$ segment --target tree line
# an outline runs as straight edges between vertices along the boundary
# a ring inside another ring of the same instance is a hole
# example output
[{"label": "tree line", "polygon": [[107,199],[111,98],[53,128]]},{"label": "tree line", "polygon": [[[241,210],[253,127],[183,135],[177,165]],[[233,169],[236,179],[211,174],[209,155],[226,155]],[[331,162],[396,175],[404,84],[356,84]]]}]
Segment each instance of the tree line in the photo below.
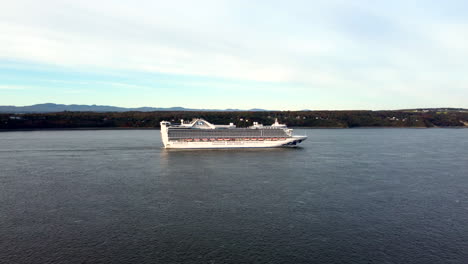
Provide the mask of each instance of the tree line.
[{"label": "tree line", "polygon": [[51,113],[0,114],[0,129],[50,129],[73,128],[159,128],[159,122],[163,120],[178,123],[180,119],[189,120],[198,117],[203,118],[214,124],[226,124],[233,123],[239,127],[251,126],[254,121],[268,125],[274,122],[275,118],[280,122],[292,127],[332,127],[341,128],[364,127],[459,127],[468,126],[468,112],[464,111],[290,111],[228,112],[173,111],[141,112],[66,112]]}]

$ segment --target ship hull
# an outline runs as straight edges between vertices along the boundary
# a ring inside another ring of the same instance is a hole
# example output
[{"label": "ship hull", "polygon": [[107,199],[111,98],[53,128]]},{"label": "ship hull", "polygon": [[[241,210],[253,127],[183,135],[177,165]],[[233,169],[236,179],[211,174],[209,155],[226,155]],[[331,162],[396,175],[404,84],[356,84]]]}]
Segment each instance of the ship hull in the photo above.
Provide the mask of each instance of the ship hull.
[{"label": "ship hull", "polygon": [[294,147],[298,144],[307,139],[307,136],[294,136],[278,141],[216,141],[202,142],[204,141],[196,142],[169,141],[165,144],[165,148],[182,149],[214,149],[223,148],[227,149],[236,148],[266,148],[289,147]]}]

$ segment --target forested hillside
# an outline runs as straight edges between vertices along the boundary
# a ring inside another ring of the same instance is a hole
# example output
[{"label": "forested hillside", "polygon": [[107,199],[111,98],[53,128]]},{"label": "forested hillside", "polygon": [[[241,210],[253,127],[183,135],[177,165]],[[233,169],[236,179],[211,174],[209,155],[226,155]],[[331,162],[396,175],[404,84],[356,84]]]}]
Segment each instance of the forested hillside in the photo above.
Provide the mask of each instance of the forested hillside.
[{"label": "forested hillside", "polygon": [[266,124],[272,124],[275,118],[291,127],[336,127],[341,128],[364,127],[459,127],[468,126],[468,112],[462,111],[413,111],[282,111],[248,112],[211,112],[169,111],[147,112],[109,112],[105,113],[89,112],[70,112],[23,114],[0,114],[0,129],[35,129],[58,128],[158,128],[160,121],[165,120],[178,123],[181,119],[190,120],[195,117],[200,117],[216,124],[227,124],[231,122],[240,127],[250,126],[254,121]]}]

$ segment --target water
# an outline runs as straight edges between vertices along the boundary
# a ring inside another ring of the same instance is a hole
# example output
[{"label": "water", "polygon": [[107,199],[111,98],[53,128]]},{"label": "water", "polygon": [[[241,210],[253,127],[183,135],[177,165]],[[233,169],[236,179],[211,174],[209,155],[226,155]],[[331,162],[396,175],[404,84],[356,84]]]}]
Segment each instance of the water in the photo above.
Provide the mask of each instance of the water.
[{"label": "water", "polygon": [[468,263],[468,129],[318,129],[314,130],[296,130],[297,134],[309,134],[309,139],[296,149],[166,151],[162,147],[158,130],[0,132],[0,263],[306,263]]}]

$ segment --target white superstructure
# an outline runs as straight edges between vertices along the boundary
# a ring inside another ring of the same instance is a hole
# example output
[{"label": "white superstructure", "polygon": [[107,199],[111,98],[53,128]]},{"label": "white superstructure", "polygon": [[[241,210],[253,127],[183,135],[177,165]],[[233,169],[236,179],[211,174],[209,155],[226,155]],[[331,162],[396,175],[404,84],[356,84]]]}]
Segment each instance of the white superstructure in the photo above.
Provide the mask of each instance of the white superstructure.
[{"label": "white superstructure", "polygon": [[249,128],[237,128],[232,122],[228,125],[214,125],[203,119],[197,118],[190,122],[184,122],[182,119],[180,124],[172,124],[166,121],[160,122],[162,139],[165,148],[265,148],[289,146],[295,146],[308,138],[305,136],[292,136],[292,129],[288,129],[286,125],[280,124],[275,119],[275,123],[270,126],[264,126],[255,122]]}]

